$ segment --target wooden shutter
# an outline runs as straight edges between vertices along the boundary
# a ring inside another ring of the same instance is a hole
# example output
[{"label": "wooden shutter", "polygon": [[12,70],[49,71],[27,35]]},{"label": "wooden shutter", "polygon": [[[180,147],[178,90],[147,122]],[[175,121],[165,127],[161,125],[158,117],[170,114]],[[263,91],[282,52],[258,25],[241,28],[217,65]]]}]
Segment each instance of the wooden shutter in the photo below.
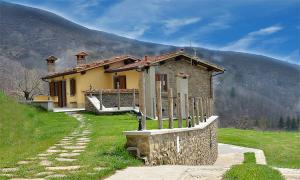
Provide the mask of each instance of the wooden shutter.
[{"label": "wooden shutter", "polygon": [[49,86],[50,96],[55,96],[55,87],[54,82],[49,82]]},{"label": "wooden shutter", "polygon": [[73,96],[76,94],[76,80],[74,79],[70,79],[70,95]]}]

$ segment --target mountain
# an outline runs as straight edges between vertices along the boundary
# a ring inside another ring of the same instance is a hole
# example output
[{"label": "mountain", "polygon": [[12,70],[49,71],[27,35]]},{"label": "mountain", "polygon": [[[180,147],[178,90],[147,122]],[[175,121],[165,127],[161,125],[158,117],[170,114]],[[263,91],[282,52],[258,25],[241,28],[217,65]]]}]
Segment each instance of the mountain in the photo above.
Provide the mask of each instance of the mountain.
[{"label": "mountain", "polygon": [[[38,9],[0,1],[0,62],[7,72],[10,66],[12,72],[17,71],[15,66],[21,66],[32,69],[38,69],[45,72],[46,68],[45,58],[52,54],[59,58],[58,65],[61,70],[66,67],[75,66],[75,61],[74,54],[84,49],[89,55],[88,61],[95,60],[123,54],[129,54],[137,56],[152,55],[174,50],[180,47],[144,42],[130,39],[104,32],[91,30],[67,20],[50,12]],[[226,73],[215,77],[216,112],[221,116],[220,126],[249,127],[258,126],[275,127],[280,117],[295,116],[299,115],[300,111],[300,66],[291,64],[264,56],[244,53],[219,51],[202,48],[197,48],[197,55],[200,57],[226,68]],[[193,53],[190,48],[185,47],[185,51]]]}]

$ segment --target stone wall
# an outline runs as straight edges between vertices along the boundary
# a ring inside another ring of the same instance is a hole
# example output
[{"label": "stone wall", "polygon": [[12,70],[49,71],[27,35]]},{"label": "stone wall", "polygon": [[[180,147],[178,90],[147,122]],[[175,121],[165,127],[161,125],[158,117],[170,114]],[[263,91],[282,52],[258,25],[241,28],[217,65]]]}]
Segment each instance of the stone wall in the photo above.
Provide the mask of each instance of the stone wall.
[{"label": "stone wall", "polygon": [[[210,77],[210,73],[205,67],[199,66],[192,66],[189,61],[186,60],[182,58],[178,60],[172,59],[169,60],[159,66],[156,66],[156,73],[167,74],[168,86],[173,89],[174,96],[176,96],[176,75],[179,73],[183,73],[191,75],[188,79],[188,92],[190,97],[210,97],[212,89]],[[166,92],[163,92],[162,95],[166,94]]]},{"label": "stone wall", "polygon": [[[102,96],[103,106],[105,106],[107,108],[113,107],[117,107],[118,105],[118,90],[116,89],[103,89],[102,92]],[[133,90],[131,89],[121,89],[120,92],[120,106],[123,107],[132,107],[133,105]],[[85,92],[86,95],[90,95],[90,94],[96,97],[100,100],[100,95],[99,91],[91,91],[89,92]],[[135,90],[135,105],[138,106],[138,90]],[[87,104],[87,99],[86,102]]]},{"label": "stone wall", "polygon": [[208,119],[206,123],[202,123],[192,128],[181,128],[169,129],[155,130],[133,131],[127,131],[123,133],[126,135],[127,140],[126,147],[136,147],[139,149],[141,156],[147,157],[147,165],[162,165],[166,164],[181,165],[211,165],[216,161],[218,153],[217,140],[217,116],[213,116]]}]

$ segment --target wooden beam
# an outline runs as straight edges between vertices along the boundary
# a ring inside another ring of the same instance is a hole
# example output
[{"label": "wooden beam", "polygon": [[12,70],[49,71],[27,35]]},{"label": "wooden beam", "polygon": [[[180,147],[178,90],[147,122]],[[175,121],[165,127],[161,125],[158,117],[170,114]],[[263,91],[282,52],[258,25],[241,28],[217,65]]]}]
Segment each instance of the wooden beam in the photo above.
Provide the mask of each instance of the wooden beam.
[{"label": "wooden beam", "polygon": [[140,71],[142,72],[139,72],[139,107],[140,111],[142,114],[142,126],[143,130],[146,130],[146,114],[145,97],[145,80],[144,71]]},{"label": "wooden beam", "polygon": [[196,125],[199,125],[199,99],[198,97],[195,101],[196,115]]},{"label": "wooden beam", "polygon": [[191,114],[192,118],[191,120],[193,121],[191,123],[193,128],[195,125],[195,99],[193,96],[191,99],[191,105],[192,107],[191,108],[192,112],[191,110],[192,116]]},{"label": "wooden beam", "polygon": [[117,83],[117,88],[118,92],[117,90],[118,94],[118,110],[120,110],[120,102],[121,104],[120,99],[120,85],[118,81]]},{"label": "wooden beam", "polygon": [[162,115],[162,109],[161,94],[161,81],[156,81],[156,101],[157,105],[156,106],[156,110],[158,118],[158,129],[162,129],[163,128]]},{"label": "wooden beam", "polygon": [[189,119],[189,105],[188,94],[184,94],[185,98],[185,109],[186,123],[186,127],[189,127],[189,122],[190,124]]},{"label": "wooden beam", "polygon": [[169,128],[172,129],[173,127],[173,95],[172,88],[169,88],[168,91],[168,107],[169,123]]},{"label": "wooden beam", "polygon": [[103,102],[102,91],[101,88],[99,94],[100,92],[100,110],[104,109],[103,108]]},{"label": "wooden beam", "polygon": [[178,124],[178,128],[182,128],[182,117],[181,102],[181,94],[179,91],[177,94],[177,104],[176,102],[177,112]]},{"label": "wooden beam", "polygon": [[199,108],[200,118],[200,122],[203,122],[204,115],[203,106],[203,99],[201,96],[199,99]]},{"label": "wooden beam", "polygon": [[133,104],[132,105],[134,110],[135,108],[135,89],[133,89]]}]

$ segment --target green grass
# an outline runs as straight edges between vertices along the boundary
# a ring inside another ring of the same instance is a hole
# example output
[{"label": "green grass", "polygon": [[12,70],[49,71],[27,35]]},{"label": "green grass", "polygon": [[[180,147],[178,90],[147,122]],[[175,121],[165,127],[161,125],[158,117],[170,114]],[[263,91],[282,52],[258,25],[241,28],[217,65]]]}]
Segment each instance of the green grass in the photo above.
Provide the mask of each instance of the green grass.
[{"label": "green grass", "polygon": [[218,141],[222,143],[232,144],[242,146],[256,148],[261,149],[264,151],[267,161],[268,165],[279,167],[292,168],[300,168],[300,132],[288,132],[266,131],[243,130],[228,128],[222,128],[218,130]]},{"label": "green grass", "polygon": [[223,177],[224,180],[274,180],[283,180],[283,178],[279,171],[276,170],[266,165],[259,165],[255,163],[255,154],[253,153],[245,153],[244,156],[244,163],[240,165],[235,165],[231,167],[231,169],[226,172]]},{"label": "green grass", "polygon": [[18,104],[12,99],[7,97],[0,91],[0,167],[10,167],[15,166],[18,161],[35,155],[45,150],[77,126],[78,122],[73,118],[61,113],[51,113],[31,106]]},{"label": "green grass", "polygon": [[250,163],[254,163],[255,165],[256,161],[255,154],[251,152],[246,152],[248,153],[244,153],[244,159],[243,163],[248,163],[246,164]]},{"label": "green grass", "polygon": [[[133,157],[128,153],[124,147],[126,142],[126,138],[122,132],[128,130],[137,130],[138,124],[136,116],[131,114],[107,115],[95,116],[95,115],[86,113],[84,115],[90,125],[91,131],[92,129],[91,140],[86,150],[79,158],[79,164],[85,167],[78,173],[74,175],[67,178],[68,179],[81,179],[85,178],[92,179],[97,179],[106,177],[109,175],[113,174],[116,170],[123,169],[129,166],[140,166],[144,164],[139,160]],[[157,129],[157,121],[147,121],[147,129]],[[93,175],[86,175],[92,172],[94,167],[101,167],[105,168],[98,173]],[[169,123],[165,120],[163,124],[166,129]],[[175,121],[173,126],[177,127],[177,121]]]}]

